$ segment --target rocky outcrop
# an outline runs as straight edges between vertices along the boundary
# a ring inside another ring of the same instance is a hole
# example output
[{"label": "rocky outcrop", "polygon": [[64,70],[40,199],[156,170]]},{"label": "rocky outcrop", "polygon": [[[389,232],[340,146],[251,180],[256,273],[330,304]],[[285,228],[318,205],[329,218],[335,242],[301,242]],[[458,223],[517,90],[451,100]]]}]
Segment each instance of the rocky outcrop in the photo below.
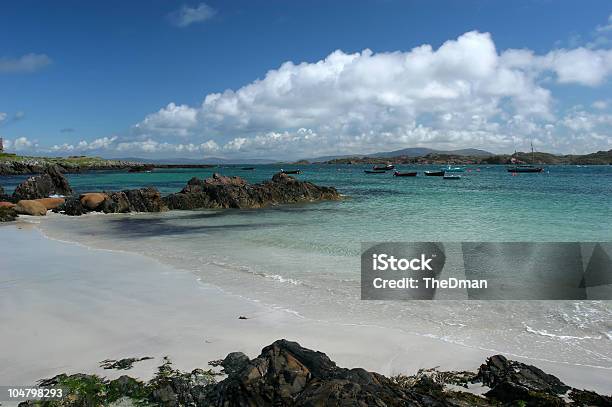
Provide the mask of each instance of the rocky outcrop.
[{"label": "rocky outcrop", "polygon": [[0,161],[0,175],[17,175],[40,174],[44,173],[50,166],[58,166],[63,173],[77,173],[86,171],[101,170],[123,170],[142,165],[141,163],[115,160],[107,160],[91,157],[46,158],[40,157],[24,157],[16,156],[12,159],[5,159]]},{"label": "rocky outcrop", "polygon": [[281,204],[327,200],[337,200],[341,197],[335,188],[318,186],[312,183],[300,181],[286,174],[279,173],[273,176],[272,180],[257,184],[249,184],[243,179],[239,177],[227,177],[215,174],[210,178],[203,180],[193,177],[180,192],[164,197],[164,201],[170,209],[228,208],[259,208]]},{"label": "rocky outcrop", "polygon": [[490,358],[479,368],[478,377],[483,384],[492,388],[488,395],[503,401],[510,401],[522,396],[526,397],[531,393],[540,393],[553,396],[561,395],[567,392],[570,388],[564,384],[557,378],[544,372],[536,367],[507,359],[501,355],[495,355]]},{"label": "rocky outcrop", "polygon": [[45,216],[47,212],[47,208],[40,202],[36,200],[20,200],[13,209],[14,209],[16,213],[25,215],[38,216]]},{"label": "rocky outcrop", "polygon": [[80,199],[82,205],[89,210],[95,210],[99,208],[106,199],[108,199],[108,195],[103,193],[87,193],[81,195],[79,199]]},{"label": "rocky outcrop", "polygon": [[43,198],[35,200],[45,206],[47,210],[51,210],[55,209],[59,206],[65,202],[65,198]]},{"label": "rocky outcrop", "polygon": [[44,173],[38,176],[31,177],[16,187],[12,198],[16,200],[46,198],[54,194],[67,196],[72,194],[72,190],[69,185],[67,180],[60,171],[59,167],[55,166],[50,166],[45,169]]},{"label": "rocky outcrop", "polygon": [[16,212],[13,207],[0,205],[0,222],[6,222],[13,221],[17,218],[18,214]]},{"label": "rocky outcrop", "polygon": [[126,190],[117,192],[95,193],[84,194],[79,197],[72,197],[66,200],[64,204],[55,209],[55,212],[61,213],[72,216],[79,216],[92,211],[111,213],[144,212],[161,212],[167,209],[158,190],[154,188],[142,188],[140,189]]},{"label": "rocky outcrop", "polygon": [[[420,370],[415,376],[399,376],[391,378],[359,368],[350,369],[339,367],[325,354],[302,347],[298,343],[279,339],[263,349],[260,355],[253,359],[239,352],[230,353],[224,360],[210,362],[210,366],[220,366],[226,378],[218,383],[215,379],[218,374],[211,370],[196,369],[189,373],[175,370],[166,358],[156,374],[147,384],[126,375],[112,381],[91,375],[77,374],[69,376],[63,374],[41,381],[42,386],[60,385],[70,391],[71,397],[55,405],[66,406],[92,405],[84,402],[94,400],[96,405],[113,405],[119,401],[132,405],[229,407],[349,406],[410,407],[436,406],[441,407],[494,406],[611,406],[611,397],[584,390],[571,389],[556,378],[533,366],[507,360],[502,356],[493,356],[476,372],[439,372],[434,369]],[[493,388],[483,396],[456,390],[467,380],[482,383]],[[507,386],[518,389],[516,393],[506,392]],[[23,402],[20,406],[34,406],[33,402]],[[560,396],[570,390],[564,398]]]}]

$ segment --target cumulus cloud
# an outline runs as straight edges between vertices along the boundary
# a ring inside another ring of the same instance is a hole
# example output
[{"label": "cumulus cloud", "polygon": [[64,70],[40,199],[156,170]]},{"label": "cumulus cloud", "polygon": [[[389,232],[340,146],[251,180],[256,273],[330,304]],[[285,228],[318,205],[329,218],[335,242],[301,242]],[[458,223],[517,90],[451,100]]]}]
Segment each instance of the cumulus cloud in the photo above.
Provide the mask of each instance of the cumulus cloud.
[{"label": "cumulus cloud", "polygon": [[30,53],[17,58],[4,57],[0,58],[0,73],[29,73],[37,71],[51,64],[52,60],[47,55]]},{"label": "cumulus cloud", "polygon": [[26,137],[19,137],[13,140],[5,139],[3,141],[5,151],[21,151],[34,149],[38,146],[36,142],[30,140]]},{"label": "cumulus cloud", "polygon": [[192,24],[206,21],[212,18],[216,14],[216,10],[204,3],[201,3],[195,7],[191,7],[184,5],[179,9],[169,14],[169,18],[172,23],[180,27],[186,27]]},{"label": "cumulus cloud", "polygon": [[502,150],[513,149],[520,137],[550,134],[549,140],[561,136],[559,129],[572,129],[555,118],[553,94],[550,87],[571,83],[586,86],[597,86],[605,82],[612,73],[612,51],[583,48],[557,49],[541,55],[527,49],[498,51],[490,34],[473,31],[446,42],[436,49],[426,44],[407,51],[376,53],[370,50],[349,54],[337,49],[322,60],[311,63],[284,62],[279,68],[268,71],[264,77],[236,90],[207,94],[200,106],[169,104],[134,126],[134,131],[142,138],[153,140],[177,136],[185,138],[213,137],[221,152],[246,154],[308,156],[338,152],[355,153],[422,145],[440,148],[478,147]]}]

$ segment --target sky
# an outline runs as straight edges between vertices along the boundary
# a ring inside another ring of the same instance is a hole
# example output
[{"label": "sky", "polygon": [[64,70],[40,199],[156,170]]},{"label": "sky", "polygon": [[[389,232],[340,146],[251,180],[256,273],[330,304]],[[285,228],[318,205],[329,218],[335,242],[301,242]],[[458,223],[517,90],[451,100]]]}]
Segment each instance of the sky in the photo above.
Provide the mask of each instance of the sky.
[{"label": "sky", "polygon": [[478,148],[498,153],[528,150],[531,142],[538,151],[561,153],[584,153],[612,149],[612,2],[605,0],[575,1],[564,0],[498,1],[489,0],[435,1],[368,0],[304,1],[257,0],[207,1],[107,1],[103,2],[7,0],[0,7],[0,136],[4,138],[5,150],[22,154],[160,158],[240,158],[297,159],[340,154],[363,154],[412,147],[441,149]]}]

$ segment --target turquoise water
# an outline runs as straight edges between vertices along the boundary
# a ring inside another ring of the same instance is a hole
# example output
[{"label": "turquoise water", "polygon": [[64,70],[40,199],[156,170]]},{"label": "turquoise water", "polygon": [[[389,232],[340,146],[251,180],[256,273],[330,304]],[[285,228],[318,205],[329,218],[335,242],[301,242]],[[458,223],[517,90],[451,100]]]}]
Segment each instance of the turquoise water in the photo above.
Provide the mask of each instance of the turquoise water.
[{"label": "turquoise water", "polygon": [[[451,181],[422,175],[422,170],[439,168],[402,166],[400,170],[416,169],[420,174],[414,178],[394,178],[391,173],[364,175],[365,166],[304,166],[299,179],[336,187],[346,197],[342,201],[282,206],[261,210],[223,210],[175,211],[159,214],[98,215],[75,218],[59,217],[46,219],[41,226],[49,235],[98,247],[142,253],[179,268],[193,272],[198,279],[217,285],[228,292],[309,318],[340,323],[387,326],[464,345],[531,358],[612,368],[612,306],[606,301],[434,301],[400,302],[360,301],[359,296],[359,264],[360,242],[372,241],[612,241],[612,166],[577,167],[555,166],[540,174],[510,175],[503,166],[468,167],[461,180]],[[205,177],[217,172],[227,175],[240,175],[253,182],[269,179],[281,166],[257,166],[255,171],[242,171],[235,166],[201,170],[157,170],[151,173],[104,172],[70,175],[70,182],[78,192],[132,188],[151,185],[166,193],[179,191],[192,176]]]}]

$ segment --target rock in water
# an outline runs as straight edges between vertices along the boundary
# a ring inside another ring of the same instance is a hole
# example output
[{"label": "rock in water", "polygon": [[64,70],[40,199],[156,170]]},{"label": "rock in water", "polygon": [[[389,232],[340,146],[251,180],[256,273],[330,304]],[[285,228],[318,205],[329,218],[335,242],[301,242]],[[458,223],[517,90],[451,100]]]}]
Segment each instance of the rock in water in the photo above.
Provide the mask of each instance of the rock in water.
[{"label": "rock in water", "polygon": [[101,211],[107,213],[148,212],[160,212],[168,209],[165,205],[158,190],[154,188],[143,188],[139,189],[127,190],[116,192],[83,194],[79,198],[73,197],[67,199],[65,203],[56,208],[55,212],[63,213],[72,216],[79,216],[90,211]]},{"label": "rock in water", "polygon": [[61,173],[58,166],[50,166],[45,169],[44,173],[38,176],[31,177],[16,187],[13,196],[15,200],[29,200],[42,198],[46,198],[53,194],[70,196],[73,193],[66,179]]},{"label": "rock in water", "polygon": [[34,216],[45,216],[47,212],[47,208],[41,203],[35,200],[20,200],[17,204],[13,209],[19,214],[29,215]]},{"label": "rock in water", "polygon": [[51,210],[55,209],[66,201],[65,200],[64,198],[42,198],[40,199],[36,199],[36,201],[41,203],[42,204],[47,208],[45,209]]},{"label": "rock in water", "polygon": [[99,208],[102,204],[108,197],[108,195],[103,193],[87,193],[81,195],[80,198],[81,204],[86,208],[90,210],[95,210]]},{"label": "rock in water", "polygon": [[318,186],[309,182],[300,181],[286,174],[279,173],[273,176],[272,181],[255,184],[249,184],[243,179],[239,177],[226,177],[216,174],[205,180],[192,178],[181,192],[163,197],[169,209],[227,208],[259,208],[281,204],[327,200],[337,200],[341,197],[335,188]]}]

